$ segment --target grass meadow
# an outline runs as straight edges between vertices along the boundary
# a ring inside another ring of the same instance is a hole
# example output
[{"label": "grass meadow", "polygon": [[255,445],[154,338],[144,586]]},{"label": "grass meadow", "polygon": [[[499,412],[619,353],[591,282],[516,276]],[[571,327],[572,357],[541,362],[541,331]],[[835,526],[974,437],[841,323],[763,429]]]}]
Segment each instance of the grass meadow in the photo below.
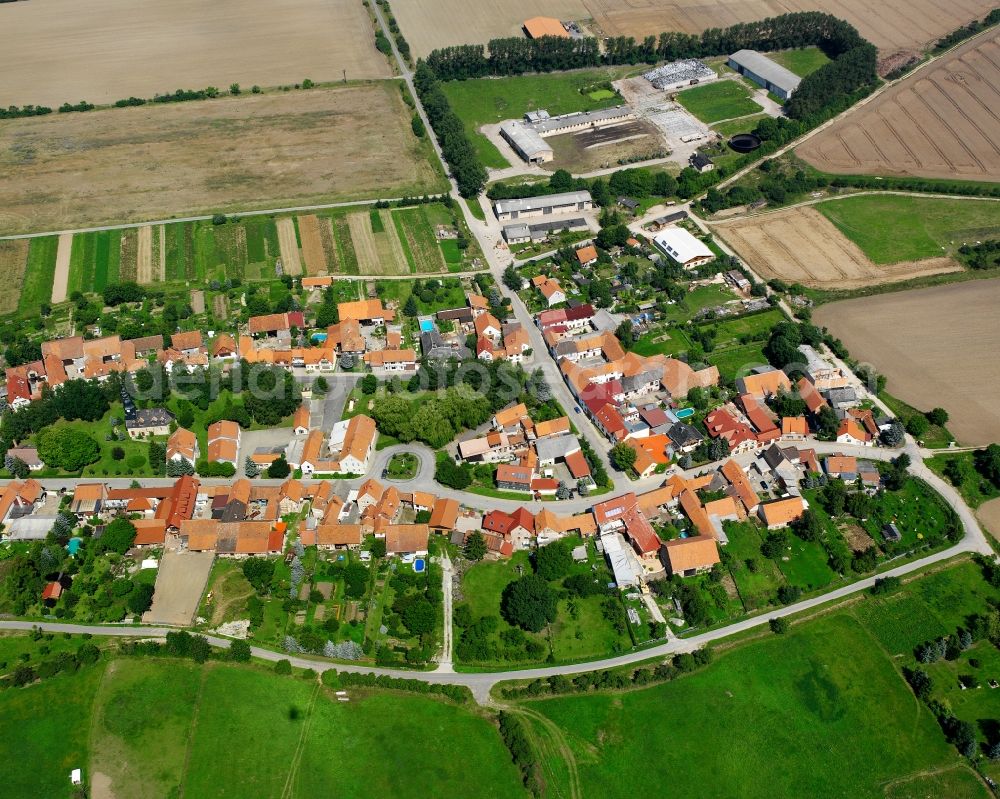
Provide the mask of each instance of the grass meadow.
[{"label": "grass meadow", "polygon": [[861,248],[875,264],[886,264],[944,256],[953,253],[963,244],[996,237],[1000,229],[1000,203],[986,200],[965,200],[893,195],[864,195],[815,204],[815,208],[822,213],[845,235]]},{"label": "grass meadow", "polygon": [[[970,613],[984,611],[997,594],[983,579],[977,566],[967,561],[909,581],[903,589],[883,597],[864,596],[820,617],[796,623],[784,637],[764,632],[718,653],[712,666],[663,685],[624,693],[594,693],[528,702],[526,707],[555,723],[572,752],[583,797],[630,797],[655,794],[670,783],[671,795],[728,796],[738,784],[740,797],[806,796],[817,797],[989,796],[988,791],[944,737],[930,711],[912,695],[899,670],[898,655],[911,659],[914,645],[954,630]],[[995,718],[1000,712],[1000,700],[987,689],[960,692],[951,672],[969,668],[960,660],[934,664],[942,673],[934,683],[949,687],[944,695],[961,718]],[[980,669],[984,677],[1000,671],[1000,657],[988,642],[983,642]]]},{"label": "grass meadow", "polygon": [[829,57],[817,46],[807,47],[768,53],[768,57],[800,77],[805,77],[830,62]]},{"label": "grass meadow", "polygon": [[721,80],[681,91],[677,96],[677,102],[702,122],[711,123],[759,113],[762,107],[752,100],[747,88],[736,80]]}]

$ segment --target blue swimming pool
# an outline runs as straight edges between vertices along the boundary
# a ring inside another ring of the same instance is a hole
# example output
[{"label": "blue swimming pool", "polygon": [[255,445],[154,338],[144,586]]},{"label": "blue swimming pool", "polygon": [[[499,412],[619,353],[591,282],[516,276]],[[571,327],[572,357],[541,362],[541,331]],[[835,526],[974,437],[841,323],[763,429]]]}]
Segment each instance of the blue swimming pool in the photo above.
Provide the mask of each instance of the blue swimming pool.
[{"label": "blue swimming pool", "polygon": [[321,333],[317,332],[319,333],[314,333],[311,337],[314,342],[325,342],[327,338],[327,333]]},{"label": "blue swimming pool", "polygon": [[692,408],[684,408],[675,412],[675,416],[679,419],[684,419],[692,416],[696,411]]},{"label": "blue swimming pool", "polygon": [[427,319],[419,321],[420,332],[431,332],[434,328],[434,324],[432,320]]},{"label": "blue swimming pool", "polygon": [[425,562],[422,558],[417,558],[413,564],[413,568],[416,573],[422,573],[425,569]]},{"label": "blue swimming pool", "polygon": [[79,550],[83,542],[82,538],[78,537],[72,537],[68,543],[66,548],[71,556],[75,556]]}]

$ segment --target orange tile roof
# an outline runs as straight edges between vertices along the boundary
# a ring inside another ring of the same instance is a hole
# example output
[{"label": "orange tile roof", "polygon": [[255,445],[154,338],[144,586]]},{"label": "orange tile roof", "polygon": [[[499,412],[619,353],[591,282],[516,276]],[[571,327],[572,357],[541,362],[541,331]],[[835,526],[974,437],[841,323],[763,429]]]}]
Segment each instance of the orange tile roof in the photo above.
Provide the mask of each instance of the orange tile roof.
[{"label": "orange tile roof", "polygon": [[736,461],[730,459],[723,464],[720,471],[733,487],[737,496],[749,513],[759,504],[759,499],[753,489],[749,479],[745,472]]},{"label": "orange tile roof", "polygon": [[758,397],[762,396],[775,395],[782,391],[787,392],[791,390],[791,384],[787,376],[782,370],[776,369],[765,372],[748,374],[742,378],[743,385],[747,393]]},{"label": "orange tile roof", "polygon": [[714,538],[715,534],[715,530],[710,521],[708,515],[694,491],[686,490],[679,495],[679,503],[693,525],[700,535],[706,536]]},{"label": "orange tile roof", "polygon": [[796,417],[782,417],[782,436],[788,436],[793,435],[804,436],[808,434],[808,425],[805,416],[798,416]]},{"label": "orange tile roof", "polygon": [[388,553],[407,553],[427,550],[429,535],[429,528],[427,524],[410,524],[408,525],[389,525],[385,530],[386,549]]},{"label": "orange tile roof", "polygon": [[547,36],[551,36],[563,38],[567,38],[570,36],[558,19],[538,16],[524,21],[523,26],[529,37],[535,39]]},{"label": "orange tile roof", "polygon": [[194,460],[197,439],[194,433],[184,428],[178,427],[168,439],[167,446],[166,456],[168,460],[175,454],[179,454],[190,461]]},{"label": "orange tile roof", "polygon": [[391,321],[396,317],[394,312],[384,308],[381,299],[370,299],[338,303],[338,317],[341,322],[349,320],[358,321],[364,321],[377,318],[381,318]]},{"label": "orange tile roof", "polygon": [[840,421],[837,431],[837,437],[847,435],[855,439],[866,442],[872,440],[870,434],[853,418],[848,417]]},{"label": "orange tile roof", "polygon": [[214,423],[207,428],[207,440],[210,442],[216,439],[231,439],[235,441],[240,438],[240,427],[238,423],[230,420],[221,420]]},{"label": "orange tile roof", "polygon": [[792,497],[761,504],[760,509],[763,519],[768,526],[785,525],[798,518],[805,512],[805,506],[803,500],[799,497]]},{"label": "orange tile roof", "polygon": [[857,458],[852,456],[832,455],[827,458],[825,462],[826,470],[829,474],[857,473],[858,469]]},{"label": "orange tile roof", "polygon": [[563,416],[551,420],[539,422],[535,425],[535,430],[537,438],[542,438],[551,435],[570,432],[570,422],[567,416]]},{"label": "orange tile roof", "polygon": [[171,346],[178,350],[198,349],[202,347],[203,341],[201,331],[191,331],[172,334],[171,339]]},{"label": "orange tile roof", "polygon": [[293,417],[293,428],[303,428],[308,430],[310,423],[310,409],[308,403],[302,403],[296,410]]},{"label": "orange tile roof", "polygon": [[227,333],[220,333],[213,341],[211,347],[211,353],[213,357],[217,357],[221,354],[227,355],[237,353],[237,344],[233,337]]},{"label": "orange tile roof", "polygon": [[598,253],[596,247],[589,245],[576,250],[576,257],[581,265],[585,265],[590,263],[598,258]]},{"label": "orange tile roof", "polygon": [[230,439],[221,438],[208,442],[206,459],[211,463],[218,462],[227,462],[235,465],[238,458],[238,446],[236,442]]},{"label": "orange tile roof", "polygon": [[316,529],[316,543],[320,546],[359,546],[363,539],[362,527],[358,524],[321,524]]},{"label": "orange tile roof", "polygon": [[162,519],[139,519],[131,521],[137,532],[134,542],[134,546],[145,546],[161,544],[165,543],[166,527],[166,521]]},{"label": "orange tile roof", "polygon": [[503,427],[508,427],[528,415],[527,406],[523,403],[519,403],[511,407],[500,410],[495,415],[495,419],[498,426]]},{"label": "orange tile roof", "polygon": [[666,542],[666,556],[670,565],[671,573],[678,574],[693,569],[699,570],[710,568],[721,561],[714,537],[705,534],[692,537],[676,539]]}]

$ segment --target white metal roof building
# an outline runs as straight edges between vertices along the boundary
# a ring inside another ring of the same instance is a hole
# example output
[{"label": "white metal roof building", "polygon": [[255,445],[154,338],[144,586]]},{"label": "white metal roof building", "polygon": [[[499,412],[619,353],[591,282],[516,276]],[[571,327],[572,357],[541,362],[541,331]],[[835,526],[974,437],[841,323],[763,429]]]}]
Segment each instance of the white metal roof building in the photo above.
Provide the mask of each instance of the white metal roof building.
[{"label": "white metal roof building", "polygon": [[763,54],[753,50],[742,49],[729,56],[728,66],[762,86],[782,99],[788,99],[801,82],[801,78]]},{"label": "white metal roof building", "polygon": [[500,134],[523,160],[529,163],[541,163],[553,160],[554,156],[553,150],[533,128],[526,126],[515,119],[502,124],[500,128]]},{"label": "white metal roof building", "polygon": [[591,209],[593,205],[591,196],[588,191],[575,191],[527,198],[504,200],[499,200],[494,203],[494,210],[498,220],[505,221],[563,213],[570,213]]},{"label": "white metal roof building", "polygon": [[672,90],[713,80],[718,77],[715,71],[697,59],[684,59],[662,65],[643,74],[643,78],[649,81],[654,88],[662,90]]},{"label": "white metal roof building", "polygon": [[714,253],[701,241],[686,230],[675,225],[664,229],[654,236],[654,241],[668,256],[681,265],[687,268],[693,268],[712,261],[715,257]]}]

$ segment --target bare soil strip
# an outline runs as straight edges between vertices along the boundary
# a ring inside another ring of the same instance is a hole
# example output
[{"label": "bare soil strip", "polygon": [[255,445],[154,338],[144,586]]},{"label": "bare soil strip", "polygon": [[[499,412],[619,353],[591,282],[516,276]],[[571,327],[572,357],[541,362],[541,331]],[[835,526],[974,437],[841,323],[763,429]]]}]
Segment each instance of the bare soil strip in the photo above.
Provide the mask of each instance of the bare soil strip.
[{"label": "bare soil strip", "polygon": [[813,311],[814,323],[828,327],[833,335],[841,339],[854,358],[869,362],[888,379],[888,391],[918,409],[945,408],[950,414],[949,429],[964,446],[982,446],[1000,439],[1000,408],[994,399],[1000,391],[1000,370],[991,367],[1000,348],[1000,326],[996,325],[996,310],[1000,305],[1000,279],[985,279],[871,296],[823,305]]},{"label": "bare soil strip", "polygon": [[138,249],[137,256],[137,269],[136,274],[138,283],[143,284],[153,283],[152,239],[152,227],[147,225],[139,228],[137,244]]},{"label": "bare soil strip", "polygon": [[972,40],[940,61],[888,90],[873,102],[854,111],[798,147],[796,153],[817,168],[832,173],[896,174],[935,178],[997,181],[1000,177],[1000,29],[990,36]]},{"label": "bare soil strip", "polygon": [[714,224],[713,229],[765,279],[777,278],[792,283],[798,282],[810,287],[832,289],[851,289],[876,284],[900,281],[921,276],[960,271],[962,266],[950,258],[938,258],[884,265],[874,264],[859,247],[844,236],[826,217],[811,207],[802,207]]},{"label": "bare soil strip", "polygon": [[70,261],[73,238],[73,233],[64,233],[59,235],[55,271],[51,299],[53,304],[65,301],[67,297],[67,289],[70,267]]},{"label": "bare soil strip", "polygon": [[318,275],[327,273],[327,263],[320,231],[319,221],[316,215],[310,214],[297,217],[298,227],[302,244],[302,252],[307,275]]},{"label": "bare soil strip", "polygon": [[5,289],[0,294],[0,313],[7,313],[16,311],[26,268],[29,245],[29,240],[0,240],[0,280]]},{"label": "bare soil strip", "polygon": [[296,237],[293,218],[285,217],[276,220],[276,224],[282,263],[283,274],[292,275],[302,275],[302,270],[299,251]]},{"label": "bare soil strip", "polygon": [[378,256],[378,249],[374,233],[371,227],[369,212],[349,213],[346,217],[350,232],[350,236],[357,256],[360,274],[378,275],[383,274],[383,267]]}]

